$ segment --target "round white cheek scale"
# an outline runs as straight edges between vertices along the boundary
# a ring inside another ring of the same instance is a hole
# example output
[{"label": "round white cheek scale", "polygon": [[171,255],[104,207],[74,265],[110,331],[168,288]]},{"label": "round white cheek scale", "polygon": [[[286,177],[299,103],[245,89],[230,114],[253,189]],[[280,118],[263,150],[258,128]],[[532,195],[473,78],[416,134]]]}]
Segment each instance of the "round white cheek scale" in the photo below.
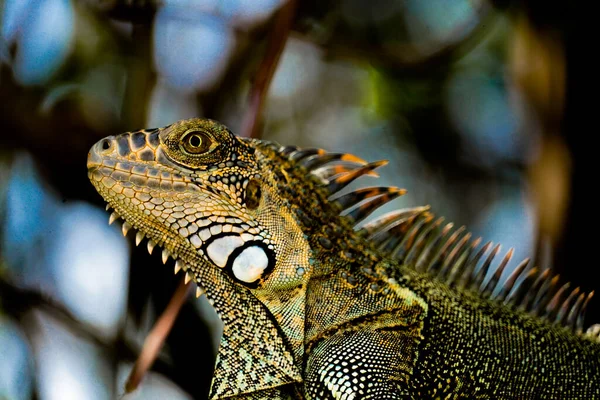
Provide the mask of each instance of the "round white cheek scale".
[{"label": "round white cheek scale", "polygon": [[252,246],[243,250],[235,259],[232,265],[232,271],[236,278],[244,282],[251,283],[260,278],[267,267],[269,261],[264,249],[258,246]]},{"label": "round white cheek scale", "polygon": [[226,265],[229,255],[238,247],[242,246],[244,242],[240,237],[236,235],[237,236],[227,236],[216,239],[207,247],[207,254],[210,259],[218,266],[222,268]]}]

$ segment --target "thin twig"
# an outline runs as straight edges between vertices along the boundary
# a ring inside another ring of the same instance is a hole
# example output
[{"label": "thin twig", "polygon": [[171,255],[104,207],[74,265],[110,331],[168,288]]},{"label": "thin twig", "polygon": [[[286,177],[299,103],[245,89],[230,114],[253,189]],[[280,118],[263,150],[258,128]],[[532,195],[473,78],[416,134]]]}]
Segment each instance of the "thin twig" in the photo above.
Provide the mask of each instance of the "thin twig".
[{"label": "thin twig", "polygon": [[296,0],[289,0],[277,13],[273,28],[270,34],[265,55],[258,69],[249,96],[249,105],[243,120],[241,132],[242,136],[255,138],[259,135],[262,112],[270,84],[291,29],[296,7]]},{"label": "thin twig", "polygon": [[155,324],[151,331],[146,338],[140,354],[125,384],[125,392],[129,393],[136,389],[147,371],[151,367],[164,343],[165,340],[172,328],[177,316],[187,297],[189,287],[182,278],[168,305]]}]

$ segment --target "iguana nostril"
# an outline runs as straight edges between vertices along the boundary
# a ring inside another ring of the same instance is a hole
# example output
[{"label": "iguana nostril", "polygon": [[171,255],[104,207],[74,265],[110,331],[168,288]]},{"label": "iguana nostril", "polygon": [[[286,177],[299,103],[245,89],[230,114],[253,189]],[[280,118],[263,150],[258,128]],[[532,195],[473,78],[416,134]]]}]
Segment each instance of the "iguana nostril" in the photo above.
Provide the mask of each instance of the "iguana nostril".
[{"label": "iguana nostril", "polygon": [[107,139],[102,140],[102,141],[100,146],[103,151],[105,151],[110,149],[112,145],[111,146],[111,141]]}]

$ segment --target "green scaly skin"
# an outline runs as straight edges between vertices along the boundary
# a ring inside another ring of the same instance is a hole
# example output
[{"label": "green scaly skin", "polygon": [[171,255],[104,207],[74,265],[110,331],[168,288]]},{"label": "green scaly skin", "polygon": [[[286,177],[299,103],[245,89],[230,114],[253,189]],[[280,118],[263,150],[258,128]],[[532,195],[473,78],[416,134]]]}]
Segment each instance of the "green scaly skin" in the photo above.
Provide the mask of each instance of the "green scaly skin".
[{"label": "green scaly skin", "polygon": [[[225,324],[211,390],[211,399],[340,399],[473,398],[481,399],[600,398],[600,345],[594,340],[459,286],[448,285],[408,265],[401,265],[369,240],[364,230],[355,231],[353,218],[339,216],[342,208],[338,202],[329,200],[330,190],[282,148],[267,142],[238,138],[222,125],[212,120],[191,119],[158,129],[133,132],[106,138],[94,145],[88,156],[88,174],[95,187],[124,222],[124,232],[132,227],[138,231],[137,241],[146,236],[150,246],[160,245],[164,256],[176,259],[176,272],[181,269],[202,289]],[[337,159],[356,165],[366,165],[358,158],[346,155]],[[368,164],[359,175],[370,171],[381,164]],[[401,193],[390,191],[388,198]]]}]

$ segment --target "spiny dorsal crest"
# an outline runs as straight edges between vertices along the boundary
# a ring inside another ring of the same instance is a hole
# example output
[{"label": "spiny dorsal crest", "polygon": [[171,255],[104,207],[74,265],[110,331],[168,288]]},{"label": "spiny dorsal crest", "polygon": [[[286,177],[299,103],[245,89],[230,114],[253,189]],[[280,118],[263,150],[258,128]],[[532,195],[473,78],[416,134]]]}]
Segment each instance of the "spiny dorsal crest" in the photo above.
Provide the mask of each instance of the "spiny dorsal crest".
[{"label": "spiny dorsal crest", "polygon": [[[554,324],[567,327],[579,334],[584,334],[584,326],[585,312],[594,292],[585,293],[578,287],[572,289],[570,283],[560,283],[559,275],[555,275],[547,268],[541,269],[532,265],[529,258],[520,262],[506,279],[500,280],[513,255],[513,249],[508,250],[500,259],[501,245],[490,242],[483,244],[481,238],[472,239],[472,235],[462,226],[456,229],[452,223],[444,223],[444,218],[436,218],[429,210],[429,206],[402,209],[390,212],[362,225],[359,224],[380,206],[406,193],[404,189],[393,187],[367,187],[341,195],[340,191],[359,177],[366,175],[377,177],[375,169],[388,163],[383,161],[369,163],[353,155],[340,153],[331,153],[315,148],[301,149],[294,146],[280,146],[278,152],[309,171],[330,193],[329,200],[338,204],[342,210],[341,214],[352,220],[357,230],[368,238],[379,251],[420,272],[427,273],[448,285],[478,292],[481,296],[506,304],[547,320]],[[600,341],[600,325],[592,325],[584,335]],[[485,280],[491,270],[492,276]]]}]

